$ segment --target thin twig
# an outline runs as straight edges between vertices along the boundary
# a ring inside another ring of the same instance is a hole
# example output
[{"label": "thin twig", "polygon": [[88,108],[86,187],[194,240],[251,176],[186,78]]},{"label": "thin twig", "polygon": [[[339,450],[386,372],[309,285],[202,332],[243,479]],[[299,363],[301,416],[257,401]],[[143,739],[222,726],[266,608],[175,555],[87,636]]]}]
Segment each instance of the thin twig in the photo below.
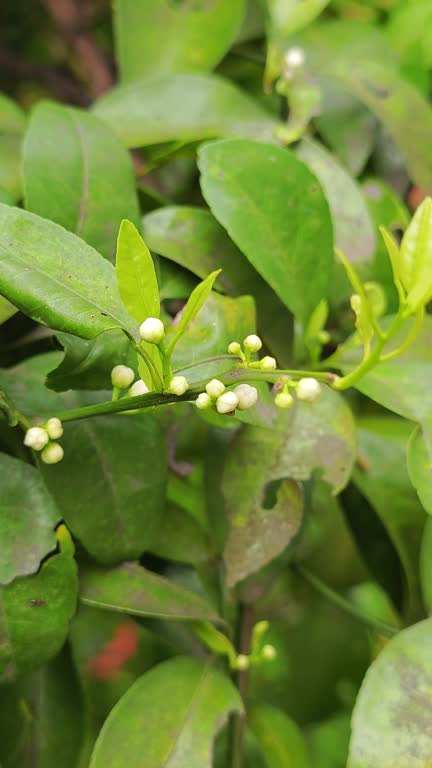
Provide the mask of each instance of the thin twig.
[{"label": "thin twig", "polygon": [[[239,670],[237,674],[237,686],[244,705],[244,709],[242,713],[236,713],[232,719],[231,742],[231,762],[232,768],[243,768],[244,764],[244,744],[246,724],[246,706],[249,678],[249,669]],[[240,604],[239,629],[239,653],[249,656],[251,648],[251,640],[254,623],[254,613],[252,605]]]}]

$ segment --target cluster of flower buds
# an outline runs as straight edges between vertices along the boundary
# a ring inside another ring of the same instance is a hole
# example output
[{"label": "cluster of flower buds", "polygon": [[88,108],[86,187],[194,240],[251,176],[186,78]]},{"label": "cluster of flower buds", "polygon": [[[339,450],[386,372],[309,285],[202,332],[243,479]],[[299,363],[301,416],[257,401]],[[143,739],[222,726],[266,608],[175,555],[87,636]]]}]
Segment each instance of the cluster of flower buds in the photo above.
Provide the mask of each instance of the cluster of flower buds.
[{"label": "cluster of flower buds", "polygon": [[230,343],[228,347],[228,353],[240,357],[242,362],[246,363],[249,367],[256,368],[263,370],[271,371],[276,369],[277,365],[275,358],[268,356],[263,357],[261,360],[254,362],[250,362],[250,355],[259,351],[262,347],[262,341],[259,336],[253,334],[246,337],[243,342],[243,346],[238,342],[235,341]]},{"label": "cluster of flower buds", "polygon": [[275,395],[275,405],[279,408],[287,410],[291,408],[294,403],[294,398],[289,390],[290,388],[294,390],[298,400],[305,402],[313,402],[318,398],[321,392],[321,385],[314,377],[306,377],[296,381],[288,380],[283,386],[283,388]]},{"label": "cluster of flower buds", "polygon": [[265,644],[259,651],[251,654],[252,655],[241,654],[237,655],[235,662],[235,668],[240,671],[248,670],[251,666],[255,666],[261,662],[265,662],[272,661],[276,658],[277,654],[276,648],[270,644]]},{"label": "cluster of flower buds", "polygon": [[36,451],[41,452],[41,458],[44,463],[49,464],[55,464],[62,460],[64,453],[62,446],[55,441],[63,435],[63,428],[61,420],[53,416],[44,424],[32,427],[27,430],[24,439],[24,445]]},{"label": "cluster of flower buds", "polygon": [[258,393],[255,387],[245,384],[240,384],[232,390],[226,390],[225,386],[219,379],[212,379],[206,386],[206,391],[198,395],[196,402],[197,409],[203,410],[214,406],[219,414],[232,414],[237,410],[246,410],[254,406],[258,399]]}]

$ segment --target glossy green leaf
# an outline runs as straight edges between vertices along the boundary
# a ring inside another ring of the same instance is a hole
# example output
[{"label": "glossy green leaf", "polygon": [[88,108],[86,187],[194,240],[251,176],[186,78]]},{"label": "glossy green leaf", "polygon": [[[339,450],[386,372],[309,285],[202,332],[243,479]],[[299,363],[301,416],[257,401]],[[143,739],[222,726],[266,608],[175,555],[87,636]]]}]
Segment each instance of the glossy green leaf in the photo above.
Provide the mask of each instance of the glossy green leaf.
[{"label": "glossy green leaf", "polygon": [[80,585],[80,600],[86,604],[105,610],[117,611],[139,616],[175,620],[221,621],[210,605],[200,596],[136,564],[126,563],[110,570],[93,567],[85,568],[81,574]]},{"label": "glossy green leaf", "polygon": [[213,0],[206,2],[173,3],[168,0],[148,0],[144,3],[138,3],[133,0],[116,0],[114,4],[114,19],[117,55],[121,79],[128,82],[155,75],[195,72],[204,72],[213,68],[229,49],[239,30],[245,8],[245,0]]},{"label": "glossy green leaf", "polygon": [[159,77],[141,81],[127,86],[118,86],[97,101],[93,109],[96,114],[112,128],[126,146],[135,147],[170,141],[188,142],[222,136],[239,136],[271,141],[278,122],[248,95],[227,80],[215,75],[180,74],[170,77]]},{"label": "glossy green leaf", "polygon": [[124,220],[121,225],[117,241],[116,270],[117,281],[120,295],[125,306],[130,315],[140,323],[147,317],[159,317],[160,311],[159,290],[153,261],[147,246],[132,222]]},{"label": "glossy green leaf", "polygon": [[127,218],[139,223],[138,207],[132,163],[126,151],[117,138],[104,124],[91,114],[82,110],[49,102],[39,102],[32,113],[24,143],[22,171],[26,209],[57,223],[76,234],[110,260],[114,260],[116,237],[122,219]]},{"label": "glossy green leaf", "polygon": [[432,10],[429,0],[415,0],[415,2],[410,2],[402,4],[397,4],[393,10],[386,28],[386,36],[394,47],[403,54],[409,53],[412,47],[419,48],[424,56],[428,69],[432,64],[430,45],[430,34],[432,19]]},{"label": "glossy green leaf", "polygon": [[77,237],[56,224],[33,214],[0,204],[0,293],[35,320],[58,330],[72,333],[83,338],[93,338],[103,331],[113,328],[123,328],[132,334],[136,334],[136,324],[124,309],[117,291],[113,266]]},{"label": "glossy green leaf", "polygon": [[208,298],[211,292],[214,283],[220,272],[220,269],[213,272],[194,288],[186,304],[172,328],[173,333],[168,336],[167,343],[167,351],[171,353],[175,346],[181,337],[185,332],[188,326],[198,314]]},{"label": "glossy green leaf", "polygon": [[70,655],[69,647],[65,646],[59,655],[36,672],[26,676],[13,685],[4,685],[0,687],[0,706],[2,710],[2,718],[0,724],[0,758],[3,768],[28,768],[36,763],[39,768],[55,768],[59,763],[60,754],[62,768],[77,768],[83,732],[82,696],[76,673]]},{"label": "glossy green leaf", "polygon": [[209,649],[214,653],[227,657],[231,664],[235,664],[237,655],[234,647],[232,643],[226,635],[214,627],[214,625],[208,622],[198,621],[194,621],[192,625],[193,630],[208,649]]},{"label": "glossy green leaf", "polygon": [[69,528],[93,557],[100,562],[109,564],[137,557],[150,546],[157,533],[163,510],[167,469],[165,448],[161,431],[153,416],[149,414],[139,414],[131,418],[124,416],[107,416],[93,420],[78,421],[67,425],[62,443],[65,453],[64,459],[55,466],[41,465],[44,481],[56,501]]},{"label": "glossy green leaf", "polygon": [[426,512],[432,515],[432,465],[430,448],[427,443],[429,437],[424,435],[421,428],[418,425],[412,433],[409,440],[407,448],[407,462],[410,479]]},{"label": "glossy green leaf", "polygon": [[16,202],[21,197],[21,179],[20,168],[22,148],[22,140],[26,124],[26,117],[20,106],[6,95],[1,92],[0,97],[0,185],[10,196],[9,202]]},{"label": "glossy green leaf", "polygon": [[430,299],[432,292],[432,198],[426,198],[416,211],[403,237],[400,249],[398,263],[398,276],[407,293],[407,305],[413,313]]},{"label": "glossy green leaf", "polygon": [[86,340],[69,334],[61,333],[56,334],[57,339],[64,349],[64,356],[59,365],[47,374],[46,384],[49,388],[57,392],[63,392],[70,389],[79,390],[109,390],[112,386],[110,372],[115,365],[122,364],[137,370],[136,353],[132,350],[129,340],[123,332],[117,329],[104,332],[94,339]]},{"label": "glossy green leaf", "polygon": [[288,717],[284,712],[268,704],[259,704],[252,707],[248,713],[248,724],[256,737],[268,768],[286,768],[291,765],[296,768],[308,768],[309,763],[305,739],[300,729],[293,720]]},{"label": "glossy green leaf", "polygon": [[284,35],[290,35],[311,23],[321,12],[328,5],[329,0],[267,0],[270,15],[275,32]]},{"label": "glossy green leaf", "polygon": [[417,565],[421,538],[424,521],[424,513],[412,488],[406,468],[405,455],[407,442],[412,428],[409,423],[396,418],[363,418],[358,425],[359,453],[365,468],[355,467],[353,480],[375,509],[386,529],[397,551],[403,566],[411,604],[417,600]]},{"label": "glossy green leaf", "polygon": [[375,236],[371,220],[366,203],[357,184],[350,175],[322,145],[311,139],[303,139],[296,151],[297,156],[305,163],[318,179],[327,198],[332,216],[335,245],[339,248],[349,257],[350,261],[355,262],[371,259],[375,246]]},{"label": "glossy green leaf", "polygon": [[348,747],[350,735],[350,720],[348,715],[342,714],[338,714],[328,720],[313,725],[308,732],[308,742],[311,764],[311,768],[345,768],[348,754]]},{"label": "glossy green leaf", "polygon": [[[249,260],[286,305],[299,318],[305,322],[321,298],[326,296],[329,288],[333,258],[331,218],[325,197],[315,177],[290,151],[249,141],[228,140],[205,145],[200,151],[199,160],[202,190],[214,214]],[[315,280],[310,280],[311,270]]]},{"label": "glossy green leaf", "polygon": [[0,584],[7,584],[17,577],[35,573],[39,568],[41,560],[56,547],[55,527],[60,520],[61,516],[36,469],[32,466],[5,454],[0,454],[0,548],[2,552],[2,558],[0,562]]},{"label": "glossy green leaf", "polygon": [[368,670],[354,708],[348,768],[381,768],[385,766],[406,766],[412,768],[428,768],[432,751],[432,736],[428,727],[431,711],[431,692],[432,654],[430,639],[432,624],[430,619],[414,625],[403,631],[389,642]]},{"label": "glossy green leaf", "polygon": [[75,610],[77,591],[77,575],[72,543],[67,533],[60,538],[60,553],[49,557],[42,565],[37,574],[16,579],[10,584],[0,588],[0,682],[9,682],[21,675],[47,662],[59,652],[67,636],[69,622]]},{"label": "glossy green leaf", "polygon": [[7,321],[11,317],[17,312],[16,307],[1,296],[0,297],[0,325]]},{"label": "glossy green leaf", "polygon": [[[172,768],[210,768],[213,738],[231,711],[242,711],[240,696],[230,679],[217,669],[213,661],[200,661],[186,657],[178,657],[159,665],[139,679],[129,690],[112,711],[103,727],[95,747],[90,764],[91,768],[116,768],[124,765],[125,760],[132,765],[139,765],[143,768],[161,768],[166,765]],[[126,744],[124,740],[125,727],[128,734]],[[160,728],[161,721],[165,727]]]},{"label": "glossy green leaf", "polygon": [[432,613],[432,520],[428,519],[425,526],[424,531],[421,550],[420,565],[420,578],[424,603],[426,609],[429,615]]}]

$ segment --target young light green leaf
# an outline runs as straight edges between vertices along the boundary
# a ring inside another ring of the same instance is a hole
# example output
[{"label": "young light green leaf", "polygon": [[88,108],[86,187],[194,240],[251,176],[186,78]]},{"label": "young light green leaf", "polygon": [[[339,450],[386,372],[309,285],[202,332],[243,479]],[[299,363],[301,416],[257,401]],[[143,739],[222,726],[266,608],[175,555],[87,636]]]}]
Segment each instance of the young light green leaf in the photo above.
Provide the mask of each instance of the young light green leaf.
[{"label": "young light green leaf", "polygon": [[316,178],[302,162],[289,150],[247,140],[232,139],[205,144],[200,150],[199,157],[202,190],[214,214],[255,268],[278,295],[283,302],[302,322],[306,322],[319,301],[328,294],[333,262],[333,234],[329,208],[323,192]]},{"label": "young light green leaf", "polygon": [[45,486],[40,475],[34,467],[0,452],[0,549],[2,553],[0,564],[0,584],[7,584],[17,577],[31,574],[37,571],[43,558],[56,547],[55,527],[61,519],[61,515]]},{"label": "young light green leaf", "polygon": [[422,590],[422,594],[425,607],[429,615],[432,614],[432,518],[428,518],[424,530],[422,540],[420,556],[420,579]]},{"label": "young light green leaf", "polygon": [[116,285],[114,267],[98,253],[79,238],[56,224],[31,213],[0,204],[0,293],[35,320],[58,330],[72,333],[83,338],[90,339],[111,328],[120,328],[137,337],[137,325],[123,307]]},{"label": "young light green leaf", "polygon": [[318,16],[330,0],[304,0],[300,3],[299,0],[266,0],[269,10],[273,28],[275,33],[286,37],[296,32],[309,24]]},{"label": "young light green leaf", "polygon": [[401,281],[400,268],[400,250],[394,238],[385,227],[379,227],[389,257],[392,269],[393,277],[395,284],[399,283],[402,287]]},{"label": "young light green leaf", "polygon": [[424,200],[416,211],[403,237],[400,249],[399,269],[401,282],[407,293],[406,304],[412,314],[430,300],[432,293],[432,199],[429,197]]},{"label": "young light green leaf", "polygon": [[121,80],[125,82],[131,82],[156,75],[192,72],[204,72],[212,69],[226,53],[234,40],[239,29],[245,7],[245,0],[214,0],[210,3],[190,4],[171,3],[158,0],[146,0],[142,3],[131,0],[114,0],[114,26],[117,54]]},{"label": "young light green leaf", "polygon": [[181,311],[179,319],[172,325],[173,334],[169,339],[167,347],[168,353],[171,353],[179,339],[184,333],[188,325],[197,315],[203,306],[211,292],[213,285],[221,270],[216,270],[195,287],[190,296],[186,305]]},{"label": "young light green leaf", "polygon": [[83,603],[103,610],[116,611],[138,616],[181,621],[189,620],[222,622],[213,609],[203,598],[177,584],[133,563],[124,563],[118,567],[108,570],[93,566],[82,569],[80,584],[80,598]]},{"label": "young light green leaf", "polygon": [[432,459],[426,443],[426,438],[420,426],[417,426],[412,433],[407,445],[407,463],[410,479],[426,512],[432,515]]},{"label": "young light green leaf", "polygon": [[133,223],[127,220],[123,220],[120,227],[117,243],[116,262],[116,275],[120,296],[129,314],[140,323],[148,317],[159,317],[160,312],[159,289],[152,257],[144,241]]},{"label": "young light green leaf", "polygon": [[309,763],[305,739],[298,725],[281,710],[268,704],[258,704],[251,707],[248,713],[248,724],[256,738],[265,761],[266,768],[287,768],[291,766],[298,768],[309,768]]},{"label": "young light green leaf", "polygon": [[193,630],[207,647],[214,653],[227,656],[232,666],[235,664],[237,654],[233,645],[227,636],[215,628],[214,625],[208,622],[200,621],[195,621],[191,623]]},{"label": "young light green leaf", "polygon": [[[157,666],[137,680],[113,709],[102,728],[91,759],[90,768],[123,768],[125,763],[143,768],[211,768],[212,743],[215,734],[232,711],[243,711],[240,695],[229,678],[216,667],[214,661],[203,661],[185,657],[176,657]],[[128,735],[125,743],[125,731]]]},{"label": "young light green leaf", "polygon": [[123,218],[131,219],[139,225],[139,213],[132,162],[127,152],[115,134],[103,122],[87,111],[42,100],[33,110],[24,143],[22,167],[26,209],[60,224],[77,235],[111,261],[114,259],[117,230]]},{"label": "young light green leaf", "polygon": [[354,708],[348,768],[380,768],[384,766],[409,766],[413,768],[428,768],[432,751],[432,733],[427,726],[432,716],[432,649],[430,640],[432,628],[432,618],[403,630],[386,645],[367,672]]}]

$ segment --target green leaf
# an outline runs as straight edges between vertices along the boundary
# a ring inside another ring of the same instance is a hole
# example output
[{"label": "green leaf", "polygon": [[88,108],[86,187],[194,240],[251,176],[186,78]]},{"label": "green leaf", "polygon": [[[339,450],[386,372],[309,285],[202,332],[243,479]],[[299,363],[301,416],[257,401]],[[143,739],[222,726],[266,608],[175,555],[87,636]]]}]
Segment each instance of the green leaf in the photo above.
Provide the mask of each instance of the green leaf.
[{"label": "green leaf", "polygon": [[0,411],[7,420],[10,426],[16,426],[19,421],[19,415],[14,403],[7,393],[7,392],[0,388]]},{"label": "green leaf", "polygon": [[230,444],[226,459],[222,484],[226,513],[229,523],[229,532],[224,553],[228,586],[232,585],[261,568],[282,552],[298,532],[301,523],[303,502],[301,491],[297,483],[308,479],[316,468],[322,471],[324,480],[332,486],[335,493],[348,482],[356,451],[355,425],[353,417],[344,400],[333,391],[325,388],[316,402],[307,404],[299,402],[286,416],[280,416],[274,430],[248,426],[237,433]]},{"label": "green leaf", "polygon": [[407,293],[406,303],[412,314],[430,300],[432,293],[432,198],[426,198],[417,209],[403,237],[399,252],[398,267],[398,276]]},{"label": "green leaf", "polygon": [[[289,309],[304,322],[317,304],[328,293],[333,259],[331,217],[325,197],[315,177],[290,151],[264,144],[240,140],[226,140],[205,145],[200,151],[199,158],[202,190],[214,214],[249,260]],[[310,280],[311,271],[315,280]]]},{"label": "green leaf", "polygon": [[114,24],[117,54],[121,79],[127,82],[154,75],[160,75],[191,72],[203,72],[213,69],[228,50],[234,41],[242,20],[245,8],[245,0],[214,0],[210,3],[171,3],[167,0],[147,0],[143,5],[130,0],[114,0]]},{"label": "green leaf", "polygon": [[206,646],[212,651],[217,654],[226,656],[232,665],[235,664],[237,655],[233,645],[227,636],[215,628],[214,625],[208,622],[198,621],[194,621],[192,624],[192,629]]},{"label": "green leaf", "polygon": [[[151,552],[163,558],[189,564],[196,564],[208,560],[212,553],[211,546],[203,530],[190,513],[174,504],[168,504],[164,512],[158,535],[151,547]],[[171,535],[175,529],[175,536]]]},{"label": "green leaf", "polygon": [[108,570],[95,567],[87,567],[80,573],[80,599],[85,604],[105,610],[121,612],[144,617],[150,617],[168,620],[190,620],[222,622],[213,609],[202,597],[136,564],[124,563],[114,569]]},{"label": "green leaf", "polygon": [[39,102],[32,113],[24,143],[22,167],[25,203],[27,209],[59,224],[80,237],[110,260],[114,260],[116,237],[122,218],[129,218],[139,224],[139,215],[132,164],[128,154],[115,135],[99,120],[91,114],[82,110],[49,102]]},{"label": "green leaf", "polygon": [[100,562],[109,564],[138,557],[142,552],[150,547],[157,533],[163,511],[167,469],[165,447],[162,434],[154,417],[149,414],[135,414],[133,418],[125,416],[107,416],[92,420],[85,420],[68,424],[62,439],[65,455],[63,460],[55,466],[40,465],[44,480],[57,503],[67,525],[91,555]]},{"label": "green leaf", "polygon": [[14,203],[21,197],[21,179],[20,170],[22,143],[22,138],[25,130],[26,122],[26,117],[19,105],[3,93],[0,96],[0,185],[10,196],[10,202]]},{"label": "green leaf", "polygon": [[67,636],[69,622],[75,610],[77,591],[77,575],[75,562],[73,556],[73,546],[69,536],[66,531],[60,534],[60,553],[49,557],[42,565],[37,574],[16,579],[10,584],[0,588],[0,681],[8,682],[29,671],[47,662],[59,652]]},{"label": "green leaf", "polygon": [[48,325],[57,330],[69,332],[81,337],[90,339],[111,328],[124,328],[131,334],[137,335],[136,325],[124,309],[117,291],[114,268],[93,249],[77,237],[56,224],[24,211],[0,204],[0,292],[20,309],[37,321]]},{"label": "green leaf", "polygon": [[407,587],[409,591],[408,598],[412,608],[417,607],[418,593],[417,567],[421,537],[424,524],[424,513],[412,488],[406,468],[405,455],[407,442],[412,428],[410,424],[400,419],[385,417],[387,418],[363,418],[358,423],[359,454],[365,468],[356,467],[353,474],[353,481],[372,505],[386,529],[403,565]]},{"label": "green leaf", "polygon": [[420,578],[422,589],[422,593],[425,607],[429,615],[432,613],[432,520],[428,519],[425,526],[422,543],[420,561]]},{"label": "green leaf", "polygon": [[125,86],[118,86],[97,101],[93,109],[96,114],[109,125],[127,147],[136,147],[171,141],[189,142],[220,136],[241,136],[271,141],[278,122],[249,96],[227,80],[215,75],[180,74],[174,76],[153,78]]},{"label": "green leaf", "polygon": [[76,673],[70,655],[69,649],[66,645],[59,655],[39,670],[21,679],[14,685],[5,685],[0,687],[0,706],[2,710],[2,720],[0,724],[0,758],[3,768],[26,768],[31,765],[32,761],[42,768],[55,768],[59,763],[60,754],[62,768],[77,768],[81,745],[83,726],[82,697]]},{"label": "green leaf", "polygon": [[350,719],[348,715],[344,714],[338,714],[329,719],[314,725],[308,732],[308,743],[311,759],[311,764],[312,768],[345,768],[348,751],[348,746],[350,735]]},{"label": "green leaf", "polygon": [[311,23],[321,12],[328,5],[329,0],[289,0],[267,0],[270,16],[274,30],[277,34],[290,35]]},{"label": "green leaf", "polygon": [[116,275],[120,296],[129,314],[140,323],[147,317],[154,317],[159,318],[160,312],[159,289],[152,257],[145,243],[133,223],[127,220],[123,220],[120,227],[117,244],[116,265]]},{"label": "green leaf", "polygon": [[220,273],[220,269],[213,272],[194,288],[185,306],[182,310],[178,319],[172,327],[173,333],[168,336],[167,351],[171,353],[178,341],[185,332],[190,322],[197,316],[210,294],[214,283]]},{"label": "green leaf", "polygon": [[[205,662],[186,657],[178,657],[159,665],[139,679],[129,690],[112,711],[102,729],[94,750],[90,764],[91,768],[120,768],[125,762],[145,768],[161,768],[168,765],[172,768],[210,768],[213,738],[231,711],[242,711],[240,696],[230,680],[217,669],[212,661]],[[128,735],[126,743],[124,740],[125,729]],[[165,727],[160,727],[162,721]]]},{"label": "green leaf", "polygon": [[318,179],[329,203],[333,224],[335,245],[346,253],[352,263],[372,259],[375,247],[375,235],[371,220],[366,203],[357,184],[350,175],[322,145],[311,139],[303,139],[296,151],[297,156],[303,161]]},{"label": "green leaf", "polygon": [[0,325],[7,321],[11,317],[17,312],[17,309],[9,302],[0,295]]},{"label": "green leaf", "polygon": [[34,467],[5,454],[0,454],[0,548],[2,552],[2,559],[0,563],[0,584],[7,584],[17,577],[35,573],[39,568],[41,560],[56,548],[56,539],[54,529],[62,517],[45,486],[40,475]]},{"label": "green leaf", "polygon": [[407,766],[419,768],[428,768],[432,751],[432,734],[427,726],[431,713],[431,698],[432,660],[430,639],[432,627],[432,620],[426,620],[404,630],[387,644],[368,670],[354,708],[348,768],[380,768],[384,766]]},{"label": "green leaf", "polygon": [[309,764],[305,740],[300,729],[295,722],[282,711],[273,706],[266,704],[259,704],[251,707],[248,713],[248,723],[258,742],[268,768],[286,768],[291,765],[296,768],[308,768]]},{"label": "green leaf", "polygon": [[407,459],[408,471],[411,482],[416,490],[421,503],[428,514],[432,514],[432,465],[430,448],[427,444],[428,437],[424,435],[422,429],[418,426],[413,431],[408,442],[407,451]]},{"label": "green leaf", "polygon": [[136,353],[132,349],[127,336],[121,331],[116,329],[105,332],[93,339],[87,340],[69,334],[61,333],[56,334],[57,339],[64,349],[64,356],[57,368],[48,373],[46,380],[46,386],[57,392],[63,392],[71,389],[78,390],[109,390],[112,386],[110,373],[113,367],[119,364],[123,364],[137,371]]}]

